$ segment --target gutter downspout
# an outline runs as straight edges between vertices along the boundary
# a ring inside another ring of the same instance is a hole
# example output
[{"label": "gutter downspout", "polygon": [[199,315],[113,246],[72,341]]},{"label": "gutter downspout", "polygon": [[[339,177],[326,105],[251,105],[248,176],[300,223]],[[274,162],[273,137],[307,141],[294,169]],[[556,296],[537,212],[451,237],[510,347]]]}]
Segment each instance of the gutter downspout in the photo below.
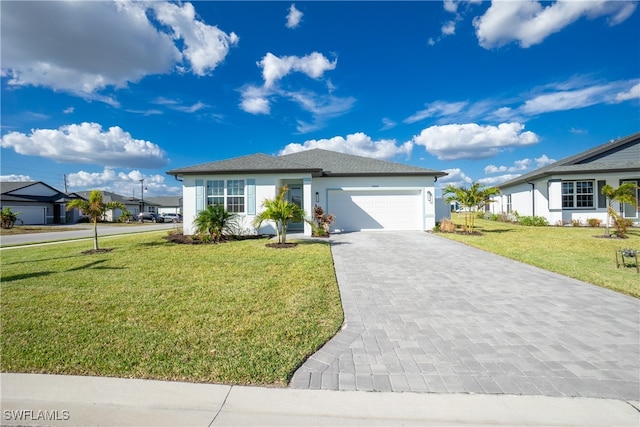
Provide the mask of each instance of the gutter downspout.
[{"label": "gutter downspout", "polygon": [[531,182],[527,181],[525,182],[530,185],[531,185],[532,197],[532,216],[535,216],[535,184]]}]

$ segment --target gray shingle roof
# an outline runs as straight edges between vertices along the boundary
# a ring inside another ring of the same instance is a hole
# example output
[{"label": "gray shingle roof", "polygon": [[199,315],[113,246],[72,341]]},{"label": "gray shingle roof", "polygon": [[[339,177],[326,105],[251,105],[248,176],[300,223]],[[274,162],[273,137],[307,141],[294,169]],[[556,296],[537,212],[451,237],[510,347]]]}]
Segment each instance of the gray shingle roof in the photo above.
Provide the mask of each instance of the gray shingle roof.
[{"label": "gray shingle roof", "polygon": [[166,173],[170,175],[225,173],[263,173],[308,172],[315,176],[367,176],[402,175],[445,176],[444,172],[376,159],[320,149],[313,149],[280,156],[270,156],[262,154],[257,154],[172,170]]},{"label": "gray shingle roof", "polygon": [[[640,157],[636,154],[640,145],[640,132],[612,141],[563,159],[503,183],[497,187],[504,188],[523,183],[533,179],[537,179],[546,176],[557,174],[605,172],[622,171],[640,172]],[[626,153],[632,153],[625,158],[611,156],[612,160],[607,159],[607,156],[624,149]]]}]

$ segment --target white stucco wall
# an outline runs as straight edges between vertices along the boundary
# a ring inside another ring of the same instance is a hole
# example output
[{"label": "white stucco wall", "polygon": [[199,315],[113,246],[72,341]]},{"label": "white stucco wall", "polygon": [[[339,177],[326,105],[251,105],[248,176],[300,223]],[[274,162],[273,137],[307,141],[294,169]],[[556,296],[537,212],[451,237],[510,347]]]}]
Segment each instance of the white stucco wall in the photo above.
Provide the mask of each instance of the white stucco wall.
[{"label": "white stucco wall", "polygon": [[[630,175],[622,173],[608,173],[604,174],[594,174],[586,176],[582,174],[574,174],[551,176],[533,181],[535,187],[533,200],[531,185],[526,183],[502,189],[501,195],[496,198],[497,202],[492,204],[491,211],[495,213],[505,212],[507,194],[511,194],[512,206],[512,212],[516,211],[522,216],[529,216],[533,215],[546,217],[550,225],[569,224],[573,221],[579,221],[584,224],[591,218],[600,219],[604,225],[607,218],[607,212],[606,205],[598,204],[598,181],[605,181],[609,185],[615,188],[619,186],[621,180],[634,179],[640,179],[640,175]],[[584,208],[562,209],[562,181],[580,181],[583,180],[594,180],[594,208]],[[640,225],[640,221],[637,216],[633,219],[636,225]],[[619,204],[615,202],[614,206],[616,210],[620,208]]]},{"label": "white stucco wall", "polygon": [[[433,177],[356,177],[312,178],[310,174],[270,174],[256,175],[241,175],[191,175],[183,177],[183,232],[189,236],[195,233],[193,222],[197,214],[196,209],[196,180],[227,179],[244,179],[245,183],[250,179],[254,179],[256,187],[256,213],[260,212],[264,199],[274,197],[278,188],[288,181],[297,181],[303,184],[303,200],[305,213],[310,217],[314,205],[317,204],[323,208],[327,214],[331,213],[330,208],[327,204],[328,191],[332,189],[369,189],[373,190],[385,188],[402,189],[414,189],[420,192],[422,196],[422,206],[423,230],[431,230],[435,225],[435,194]],[[265,223],[259,230],[254,230],[252,224],[255,216],[245,214],[239,215],[243,226],[248,231],[262,233],[275,233],[273,226]],[[311,228],[305,223],[304,233],[311,235]],[[316,203],[316,191],[320,200]],[[432,200],[427,197],[430,191]]]}]

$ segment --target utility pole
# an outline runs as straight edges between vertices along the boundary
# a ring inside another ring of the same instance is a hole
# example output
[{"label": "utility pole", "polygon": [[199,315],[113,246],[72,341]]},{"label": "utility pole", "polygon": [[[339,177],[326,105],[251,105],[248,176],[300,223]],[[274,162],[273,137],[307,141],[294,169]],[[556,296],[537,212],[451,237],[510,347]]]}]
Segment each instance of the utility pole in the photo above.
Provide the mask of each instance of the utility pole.
[{"label": "utility pole", "polygon": [[144,178],[140,180],[141,186],[141,211],[139,212],[144,212]]},{"label": "utility pole", "polygon": [[68,193],[67,184],[66,174],[63,174],[64,186],[64,191],[66,195]]}]

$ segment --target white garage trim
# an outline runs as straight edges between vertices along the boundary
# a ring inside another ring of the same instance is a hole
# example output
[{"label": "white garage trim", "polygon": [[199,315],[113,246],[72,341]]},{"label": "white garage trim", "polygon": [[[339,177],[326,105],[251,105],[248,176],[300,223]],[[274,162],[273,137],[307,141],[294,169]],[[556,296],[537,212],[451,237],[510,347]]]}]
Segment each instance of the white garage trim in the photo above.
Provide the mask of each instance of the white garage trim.
[{"label": "white garage trim", "polygon": [[422,230],[424,214],[424,194],[422,188],[393,187],[350,187],[348,188],[333,188],[327,189],[327,211],[335,215],[335,222],[331,228],[336,231],[362,231],[385,230]]}]

